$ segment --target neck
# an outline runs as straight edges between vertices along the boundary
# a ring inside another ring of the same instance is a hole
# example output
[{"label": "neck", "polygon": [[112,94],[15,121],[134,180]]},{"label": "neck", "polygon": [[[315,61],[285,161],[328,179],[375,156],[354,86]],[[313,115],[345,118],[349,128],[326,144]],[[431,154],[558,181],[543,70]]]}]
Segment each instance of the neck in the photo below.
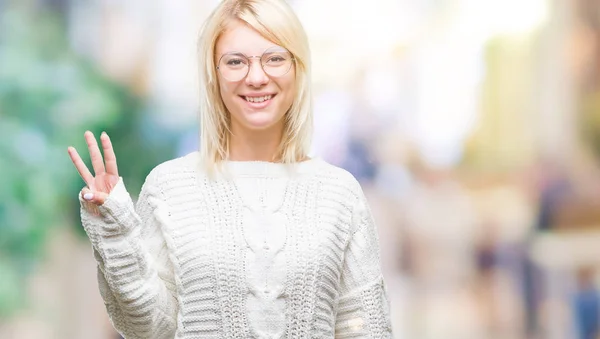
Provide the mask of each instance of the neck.
[{"label": "neck", "polygon": [[282,134],[282,130],[278,128],[274,128],[270,130],[252,131],[232,128],[232,134],[230,139],[229,152],[229,160],[238,161],[274,161],[279,146],[281,141]]}]

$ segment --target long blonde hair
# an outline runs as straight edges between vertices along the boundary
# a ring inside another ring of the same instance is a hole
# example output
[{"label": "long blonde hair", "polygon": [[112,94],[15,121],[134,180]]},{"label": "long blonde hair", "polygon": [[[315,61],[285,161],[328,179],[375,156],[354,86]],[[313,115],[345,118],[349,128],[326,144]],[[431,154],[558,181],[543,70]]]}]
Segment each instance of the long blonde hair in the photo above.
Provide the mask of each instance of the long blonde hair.
[{"label": "long blonde hair", "polygon": [[297,92],[291,107],[284,117],[284,131],[275,160],[285,163],[294,163],[307,157],[309,151],[313,128],[312,97],[310,82],[311,61],[307,36],[299,20],[289,5],[283,0],[223,0],[207,19],[201,31],[198,45],[200,92],[200,153],[204,164],[211,172],[220,161],[228,159],[230,136],[230,116],[220,95],[215,58],[216,43],[231,21],[240,20],[254,29],[267,39],[289,50],[294,56]]}]

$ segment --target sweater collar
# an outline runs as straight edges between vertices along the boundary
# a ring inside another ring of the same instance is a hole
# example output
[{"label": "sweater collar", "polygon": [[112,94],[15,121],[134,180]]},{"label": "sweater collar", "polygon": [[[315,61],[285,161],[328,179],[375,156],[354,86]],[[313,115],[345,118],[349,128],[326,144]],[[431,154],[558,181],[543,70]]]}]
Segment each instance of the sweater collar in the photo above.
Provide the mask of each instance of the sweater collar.
[{"label": "sweater collar", "polygon": [[311,159],[291,164],[280,163],[264,161],[238,161],[226,160],[222,162],[223,168],[226,172],[230,173],[235,176],[255,176],[278,177],[283,177],[295,174],[302,174],[309,173],[315,170],[321,160],[318,158],[311,158]]}]

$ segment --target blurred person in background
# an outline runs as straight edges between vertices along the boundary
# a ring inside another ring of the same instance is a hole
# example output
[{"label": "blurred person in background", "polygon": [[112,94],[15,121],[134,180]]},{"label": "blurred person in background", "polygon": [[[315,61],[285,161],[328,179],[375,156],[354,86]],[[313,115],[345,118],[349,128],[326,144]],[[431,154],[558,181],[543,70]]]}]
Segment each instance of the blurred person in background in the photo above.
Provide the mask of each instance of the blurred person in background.
[{"label": "blurred person in background", "polygon": [[577,289],[573,297],[573,304],[575,323],[578,339],[598,339],[600,335],[599,327],[600,323],[600,293],[595,285],[594,278],[596,273],[594,267],[585,267],[578,270],[576,275]]},{"label": "blurred person in background", "polygon": [[472,290],[463,287],[471,285],[476,264],[473,257],[478,221],[474,203],[466,188],[455,176],[451,169],[433,166],[425,161],[417,153],[410,161],[410,168],[415,180],[405,207],[406,232],[411,243],[411,295],[413,308],[415,333],[427,333],[422,337],[437,338],[444,335],[449,338],[484,338],[483,320],[484,316],[474,303],[475,296]]},{"label": "blurred person in background", "polygon": [[74,148],[69,148],[70,157],[87,186],[80,194],[82,224],[91,241],[98,266],[98,284],[113,326],[126,338],[298,338],[303,337],[340,338],[391,338],[389,304],[379,262],[379,243],[372,215],[360,185],[351,174],[322,160],[307,156],[312,126],[310,71],[310,53],[305,33],[297,17],[284,0],[224,0],[216,8],[203,27],[199,43],[201,150],[164,163],[153,169],[146,179],[135,207],[119,175],[116,157],[107,133],[100,136],[104,157],[92,132],[84,133],[94,172],[90,172]]}]

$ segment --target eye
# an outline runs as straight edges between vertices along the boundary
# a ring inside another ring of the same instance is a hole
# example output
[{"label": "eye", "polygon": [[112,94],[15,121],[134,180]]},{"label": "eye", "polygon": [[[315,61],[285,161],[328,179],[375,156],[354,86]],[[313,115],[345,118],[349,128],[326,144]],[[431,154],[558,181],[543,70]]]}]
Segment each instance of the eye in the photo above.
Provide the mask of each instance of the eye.
[{"label": "eye", "polygon": [[225,64],[228,66],[232,66],[232,67],[245,65],[246,64],[244,60],[241,58],[230,58],[225,61]]},{"label": "eye", "polygon": [[286,56],[279,54],[272,54],[267,57],[266,60],[265,64],[271,65],[275,65],[282,64],[286,62],[288,58]]}]

